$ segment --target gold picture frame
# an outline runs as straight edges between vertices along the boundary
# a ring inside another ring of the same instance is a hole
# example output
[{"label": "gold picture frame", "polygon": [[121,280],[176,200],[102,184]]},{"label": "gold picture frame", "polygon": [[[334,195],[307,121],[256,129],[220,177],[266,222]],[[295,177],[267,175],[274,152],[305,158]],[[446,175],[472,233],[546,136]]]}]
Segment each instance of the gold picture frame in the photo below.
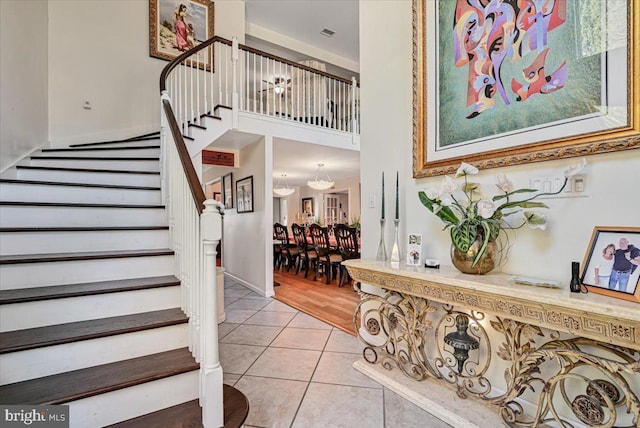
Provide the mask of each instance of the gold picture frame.
[{"label": "gold picture frame", "polygon": [[[465,33],[456,33],[454,15],[439,17],[437,11],[456,10],[455,0],[413,0],[413,177],[418,178],[454,173],[462,160],[484,169],[640,148],[640,3],[633,0],[621,1],[605,0],[601,13],[610,30],[602,30],[602,46],[611,46],[610,38],[617,37],[618,48],[609,50],[605,48],[589,55],[577,56],[580,60],[599,61],[602,65],[596,82],[601,90],[599,97],[601,104],[589,104],[592,114],[567,118],[571,125],[564,128],[555,128],[556,122],[541,123],[535,126],[517,127],[517,121],[538,120],[533,109],[524,117],[527,108],[546,109],[561,93],[564,98],[573,93],[568,85],[549,95],[543,91],[519,99],[514,86],[499,85],[505,90],[497,95],[493,87],[494,107],[490,110],[473,113],[469,94],[473,83],[469,64],[457,65],[470,60],[463,57],[460,63],[450,57],[461,52],[455,37],[463,38]],[[461,140],[462,136],[445,141],[450,136],[442,129],[463,126],[468,134],[476,131],[469,125],[481,115],[483,122],[498,123],[497,112],[502,116],[505,108],[515,107],[508,114],[515,117],[510,125],[515,127],[504,134],[491,134],[491,127],[484,127],[482,138]],[[575,86],[595,77],[572,72],[570,67],[568,74]],[[464,78],[444,88],[443,82],[458,77],[467,72]],[[583,35],[568,24],[562,31],[575,31],[575,41]],[[566,101],[556,103],[568,111],[577,109]],[[625,10],[616,15],[608,9],[620,6]],[[532,64],[531,56],[522,56],[523,64]],[[568,7],[579,8],[580,2],[567,2]],[[552,82],[553,74],[549,70],[544,76]],[[511,61],[504,60],[505,68],[512,67]],[[454,93],[455,97],[448,97],[444,90]],[[548,69],[553,70],[557,65],[548,63]],[[620,19],[626,19],[626,25],[620,25]],[[523,79],[514,74],[516,82]],[[524,73],[525,68],[519,68],[518,73]],[[559,48],[568,51],[568,47],[563,45]],[[517,2],[505,1],[502,5]]]},{"label": "gold picture frame", "polygon": [[581,283],[591,292],[617,298],[636,302],[640,302],[640,266],[634,264],[640,261],[640,227],[627,227],[595,226],[583,261],[580,279]]},{"label": "gold picture frame", "polygon": [[[170,61],[190,49],[214,36],[214,2],[209,0],[149,0],[149,24],[150,56]],[[206,65],[208,69],[214,64],[211,58]],[[179,24],[180,29],[176,30]]]}]

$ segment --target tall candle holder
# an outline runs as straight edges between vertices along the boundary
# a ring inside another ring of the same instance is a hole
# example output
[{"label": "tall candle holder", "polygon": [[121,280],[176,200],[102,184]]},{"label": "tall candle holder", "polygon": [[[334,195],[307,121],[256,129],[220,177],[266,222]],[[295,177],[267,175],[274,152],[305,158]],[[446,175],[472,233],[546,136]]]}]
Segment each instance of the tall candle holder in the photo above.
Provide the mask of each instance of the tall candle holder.
[{"label": "tall candle holder", "polygon": [[390,260],[392,262],[400,262],[400,255],[398,231],[399,229],[399,219],[394,219],[395,234],[394,243],[392,249]]},{"label": "tall candle holder", "polygon": [[387,255],[385,243],[384,238],[384,233],[385,219],[383,218],[381,219],[380,220],[380,239],[377,252],[376,260],[379,261],[386,261],[387,259]]}]

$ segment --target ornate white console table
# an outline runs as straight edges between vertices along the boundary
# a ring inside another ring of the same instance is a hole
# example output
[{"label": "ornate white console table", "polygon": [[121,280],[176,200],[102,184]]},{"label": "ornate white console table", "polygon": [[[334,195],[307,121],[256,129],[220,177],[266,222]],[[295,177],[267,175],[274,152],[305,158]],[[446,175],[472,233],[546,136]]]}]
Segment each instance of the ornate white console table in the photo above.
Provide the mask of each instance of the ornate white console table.
[{"label": "ornate white console table", "polygon": [[[535,427],[547,424],[569,427],[576,419],[588,426],[608,427],[617,426],[639,427],[640,421],[640,304],[593,294],[570,293],[568,288],[556,289],[516,284],[509,275],[495,274],[480,276],[462,274],[453,268],[427,269],[361,259],[344,262],[355,281],[381,287],[383,296],[364,292],[353,319],[367,334],[358,334],[367,345],[363,359],[372,364],[380,363],[387,369],[398,368],[406,375],[416,380],[435,379],[453,386],[459,397],[471,396],[495,406],[506,425],[516,427]],[[495,380],[496,367],[505,364],[504,379]],[[501,387],[492,387],[492,382],[501,383]]]}]

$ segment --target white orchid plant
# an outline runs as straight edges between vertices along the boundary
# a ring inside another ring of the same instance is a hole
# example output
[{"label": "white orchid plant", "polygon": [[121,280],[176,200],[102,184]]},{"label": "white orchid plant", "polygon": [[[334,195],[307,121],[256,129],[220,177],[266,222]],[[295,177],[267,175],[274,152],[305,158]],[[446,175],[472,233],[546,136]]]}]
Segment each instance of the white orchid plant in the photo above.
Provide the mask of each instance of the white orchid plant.
[{"label": "white orchid plant", "polygon": [[[566,170],[564,183],[558,191],[540,193],[535,189],[526,188],[514,190],[512,182],[503,174],[496,175],[499,193],[490,199],[478,197],[480,190],[480,185],[469,181],[469,176],[479,174],[479,169],[463,161],[456,173],[456,178],[464,178],[462,185],[449,176],[445,176],[439,187],[428,188],[426,192],[419,191],[420,202],[445,223],[445,229],[449,229],[453,245],[461,252],[467,252],[479,236],[483,241],[471,266],[475,266],[482,256],[489,242],[497,240],[503,229],[519,229],[526,224],[531,227],[544,230],[546,226],[546,216],[533,210],[549,207],[542,202],[534,201],[538,197],[558,194],[564,190],[569,180],[585,168],[587,161],[583,158],[580,163]],[[505,221],[510,216],[515,219],[520,216],[520,224],[512,225],[512,221]],[[515,195],[530,195],[520,200],[515,200]],[[456,197],[455,192],[462,190],[463,198]]]}]

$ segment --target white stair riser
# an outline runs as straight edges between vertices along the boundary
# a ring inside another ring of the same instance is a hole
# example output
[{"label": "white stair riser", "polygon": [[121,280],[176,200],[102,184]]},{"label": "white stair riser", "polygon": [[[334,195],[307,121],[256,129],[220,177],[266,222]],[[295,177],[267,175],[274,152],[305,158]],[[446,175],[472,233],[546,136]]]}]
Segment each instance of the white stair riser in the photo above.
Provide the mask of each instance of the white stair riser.
[{"label": "white stair riser", "polygon": [[181,374],[135,386],[67,403],[70,407],[70,428],[78,428],[96,427],[109,425],[196,399],[198,398],[199,384],[199,370]]},{"label": "white stair riser", "polygon": [[143,146],[156,145],[160,145],[160,141],[159,137],[153,139],[147,140],[134,141],[126,142],[119,142],[105,143],[98,145],[91,146],[71,147],[69,148],[76,148],[80,149],[82,148],[101,147],[99,148],[108,147],[112,147],[133,148]]},{"label": "white stair riser", "polygon": [[103,173],[83,172],[28,169],[17,169],[17,178],[23,180],[60,181],[58,182],[75,183],[105,184],[124,185],[149,186],[160,187],[160,174],[136,174],[114,173]]},{"label": "white stair riser", "polygon": [[94,231],[56,232],[13,232],[0,234],[0,255],[13,255],[22,254],[76,252],[118,250],[151,249],[158,249],[169,248],[169,232],[165,229],[157,230]]},{"label": "white stair riser", "polygon": [[161,192],[158,190],[147,190],[67,186],[44,185],[32,184],[0,183],[0,200],[7,201],[50,202],[77,203],[129,204],[161,204]]},{"label": "white stair riser", "polygon": [[2,305],[0,309],[0,331],[12,331],[58,324],[146,312],[181,307],[181,290],[179,285],[167,287],[85,296]]},{"label": "white stair riser", "polygon": [[[139,149],[131,148],[119,150],[90,150],[78,148],[73,148],[73,151],[39,151],[32,154],[36,156],[53,156],[60,157],[58,156],[89,157],[160,157],[160,148],[146,149]],[[151,142],[142,146],[146,147],[158,145],[158,143]],[[97,147],[104,148],[103,146],[99,146]]]},{"label": "white stair riser", "polygon": [[5,354],[0,355],[0,384],[7,384],[89,367],[171,350],[188,346],[188,323],[176,325],[88,340]]},{"label": "white stair riser", "polygon": [[167,224],[165,209],[159,208],[117,208],[85,207],[59,207],[37,206],[21,206],[8,205],[0,207],[0,215],[3,227],[60,226],[134,226],[163,225]]},{"label": "white stair riser", "polygon": [[127,161],[121,160],[81,160],[73,159],[69,160],[63,159],[30,159],[30,166],[60,167],[65,168],[77,168],[100,169],[114,170],[135,171],[159,171],[159,164],[158,160],[131,160]]},{"label": "white stair riser", "polygon": [[91,260],[68,261],[41,263],[10,264],[0,265],[0,278],[2,278],[0,289],[11,289],[66,284],[70,284],[144,277],[172,275],[174,266],[174,255],[152,256]]}]

